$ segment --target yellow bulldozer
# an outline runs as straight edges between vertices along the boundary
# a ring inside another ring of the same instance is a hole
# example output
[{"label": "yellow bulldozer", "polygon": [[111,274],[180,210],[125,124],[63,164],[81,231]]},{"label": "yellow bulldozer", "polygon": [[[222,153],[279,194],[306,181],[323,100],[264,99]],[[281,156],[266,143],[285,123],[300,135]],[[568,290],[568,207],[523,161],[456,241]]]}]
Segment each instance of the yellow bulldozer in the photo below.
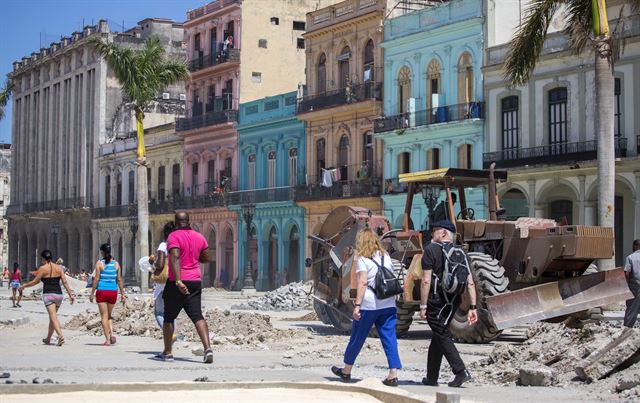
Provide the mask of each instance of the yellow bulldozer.
[{"label": "yellow bulldozer", "polygon": [[[457,242],[467,251],[477,290],[479,319],[473,327],[467,324],[468,296],[464,295],[461,305],[451,322],[450,330],[458,340],[468,342],[487,342],[496,338],[504,329],[537,321],[555,318],[625,300],[632,297],[621,269],[584,274],[596,260],[612,258],[614,253],[614,236],[612,228],[576,225],[561,225],[549,219],[523,217],[511,222],[501,219],[504,215],[496,190],[496,183],[507,179],[507,171],[495,171],[492,166],[489,170],[474,170],[450,168],[401,174],[399,180],[407,189],[402,228],[392,229],[387,218],[362,208],[346,206],[338,207],[327,216],[318,234],[309,236],[312,246],[312,257],[306,262],[312,269],[315,311],[322,321],[346,332],[351,326],[356,281],[354,256],[355,236],[365,225],[375,230],[392,257],[396,274],[403,280],[404,293],[397,298],[398,317],[397,332],[400,337],[407,332],[419,307],[422,251],[425,243],[431,241],[428,231],[415,229],[411,214],[415,196],[444,193],[448,216],[457,228]],[[488,188],[488,220],[476,220],[473,208],[467,206],[465,190],[480,187]],[[455,214],[451,191],[459,195],[459,213]],[[433,200],[428,207],[431,215],[433,207]]]}]

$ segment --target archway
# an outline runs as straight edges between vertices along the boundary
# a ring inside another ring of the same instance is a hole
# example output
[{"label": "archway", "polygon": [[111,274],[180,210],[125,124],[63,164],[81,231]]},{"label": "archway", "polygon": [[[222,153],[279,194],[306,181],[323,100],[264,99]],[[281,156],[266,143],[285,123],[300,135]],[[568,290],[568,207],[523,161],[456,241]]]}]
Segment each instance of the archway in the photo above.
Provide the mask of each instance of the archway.
[{"label": "archway", "polygon": [[559,223],[565,225],[572,225],[577,222],[579,215],[577,199],[577,194],[573,187],[567,182],[561,182],[551,185],[542,191],[538,199],[538,204],[546,206],[544,218],[554,219]]},{"label": "archway", "polygon": [[227,227],[224,238],[224,263],[220,273],[221,277],[221,282],[224,288],[231,288],[232,283],[234,279],[233,280],[234,269],[233,271],[234,259],[234,255],[233,232],[231,227]]},{"label": "archway", "polygon": [[216,274],[216,258],[217,248],[216,241],[217,243],[215,228],[211,227],[207,240],[208,244],[208,248],[209,252],[213,259],[212,261],[208,263],[205,277],[207,286],[215,286]]},{"label": "archway", "polygon": [[506,219],[510,221],[514,221],[521,217],[528,217],[528,208],[527,201],[526,197],[523,192],[518,189],[513,188],[510,189],[501,197],[500,202],[501,206],[506,210]]},{"label": "archway", "polygon": [[285,283],[296,282],[300,281],[300,269],[299,265],[300,251],[300,239],[299,232],[297,226],[293,226],[290,232],[289,237],[289,247],[288,264],[286,276]]},{"label": "archway", "polygon": [[69,261],[68,263],[70,253],[69,252],[69,236],[68,232],[66,228],[62,228],[60,232],[59,241],[59,249],[58,258],[60,258],[65,262],[62,264],[68,267]]},{"label": "archway", "polygon": [[[28,259],[27,261],[28,249],[28,242],[26,234],[23,234],[20,238],[18,249],[18,256],[16,260],[18,262],[19,266],[23,273],[27,271],[27,265]],[[13,268],[11,266],[11,271]]]},{"label": "archway", "polygon": [[270,229],[268,237],[268,255],[267,259],[268,271],[268,284],[269,290],[273,290],[279,286],[281,281],[280,281],[278,273],[278,249],[277,245],[278,235],[275,226]]}]

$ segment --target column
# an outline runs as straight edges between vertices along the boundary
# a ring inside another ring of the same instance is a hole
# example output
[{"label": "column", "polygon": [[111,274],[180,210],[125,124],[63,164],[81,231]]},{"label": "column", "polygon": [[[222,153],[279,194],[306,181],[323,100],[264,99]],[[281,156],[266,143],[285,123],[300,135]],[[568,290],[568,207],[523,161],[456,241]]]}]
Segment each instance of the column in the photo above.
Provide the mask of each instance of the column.
[{"label": "column", "polygon": [[288,264],[285,260],[285,250],[289,252],[289,248],[285,248],[284,240],[285,238],[283,223],[283,219],[279,219],[277,224],[276,231],[278,238],[277,242],[278,248],[277,255],[278,253],[276,272],[280,275],[275,277],[281,281],[276,283],[276,288],[280,287],[284,282],[286,272],[285,267]]},{"label": "column", "polygon": [[536,217],[535,205],[536,203],[536,180],[534,179],[530,179],[526,182],[528,183],[529,191],[529,199],[528,197],[529,203],[529,217]]},{"label": "column", "polygon": [[578,207],[578,217],[577,224],[585,224],[585,207],[586,191],[586,187],[585,183],[586,179],[585,175],[578,175],[579,182]]},{"label": "column", "polygon": [[545,215],[546,205],[536,205],[538,204],[534,205],[534,212],[533,217],[538,218],[545,218]]},{"label": "column", "polygon": [[584,207],[584,221],[582,221],[583,224],[589,226],[593,226],[597,225],[597,201],[586,201],[583,203]]}]

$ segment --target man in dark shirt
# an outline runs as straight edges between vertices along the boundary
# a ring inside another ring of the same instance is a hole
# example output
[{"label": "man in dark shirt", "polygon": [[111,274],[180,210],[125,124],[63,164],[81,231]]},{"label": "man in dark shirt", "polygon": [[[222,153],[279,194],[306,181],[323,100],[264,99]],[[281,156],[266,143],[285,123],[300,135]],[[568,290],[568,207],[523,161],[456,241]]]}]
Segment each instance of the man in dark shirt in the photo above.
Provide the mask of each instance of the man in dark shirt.
[{"label": "man in dark shirt", "polygon": [[[451,387],[459,387],[465,382],[469,381],[471,377],[465,366],[453,341],[449,328],[449,321],[460,305],[460,297],[456,296],[452,305],[447,305],[443,289],[439,285],[444,268],[443,244],[452,243],[455,238],[456,227],[449,221],[445,220],[432,223],[432,242],[425,246],[422,261],[423,277],[421,285],[421,296],[420,315],[422,319],[426,319],[432,331],[432,337],[428,352],[427,369],[427,375],[421,382],[428,386],[438,386],[440,368],[443,356],[446,358],[455,376],[453,380],[447,384]],[[470,305],[468,315],[469,326],[477,323],[476,294],[473,276],[469,273],[468,282],[468,290],[470,298]],[[432,277],[435,281],[434,287],[431,291]]]},{"label": "man in dark shirt", "polygon": [[625,275],[630,289],[634,296],[634,298],[626,301],[627,308],[625,313],[624,322],[624,326],[632,328],[635,324],[640,313],[640,238],[633,241],[633,253],[627,257],[624,268]]},{"label": "man in dark shirt", "polygon": [[[439,203],[434,211],[433,217],[431,222],[436,222],[444,220],[452,220],[449,216],[448,200],[444,200]],[[454,207],[457,201],[457,197],[455,193],[451,193],[452,204]]]}]

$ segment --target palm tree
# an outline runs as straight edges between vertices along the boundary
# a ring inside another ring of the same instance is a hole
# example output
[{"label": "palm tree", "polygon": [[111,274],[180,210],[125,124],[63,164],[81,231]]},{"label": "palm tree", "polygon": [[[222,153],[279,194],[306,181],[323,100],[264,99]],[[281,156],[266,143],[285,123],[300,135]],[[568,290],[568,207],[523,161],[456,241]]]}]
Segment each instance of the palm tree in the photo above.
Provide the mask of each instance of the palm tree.
[{"label": "palm tree", "polygon": [[5,84],[4,88],[0,89],[0,120],[4,119],[5,113],[5,107],[7,104],[9,100],[13,90],[13,85],[12,81],[8,80],[7,80]]},{"label": "palm tree", "polygon": [[[136,118],[137,140],[137,192],[139,243],[141,254],[145,254],[149,247],[148,231],[149,225],[148,193],[148,183],[144,139],[144,129],[143,122],[145,109],[156,99],[158,95],[170,85],[181,80],[188,80],[189,76],[186,61],[164,58],[165,50],[158,37],[153,36],[146,41],[144,47],[138,51],[128,48],[121,47],[113,43],[105,42],[99,37],[90,38],[89,42],[105,60],[121,85],[124,101],[131,105]],[[148,288],[148,276],[141,275],[141,286],[143,290]]]},{"label": "palm tree", "polygon": [[[554,15],[561,6],[566,6],[566,28],[564,32],[569,36],[569,45],[577,55],[587,50],[593,52],[595,57],[595,107],[594,124],[597,143],[597,168],[598,214],[599,226],[614,228],[615,161],[614,128],[614,89],[613,66],[619,55],[620,47],[615,34],[610,31],[606,7],[606,0],[533,0],[525,11],[523,22],[515,34],[505,61],[505,76],[512,85],[522,85],[527,82],[540,57],[547,34]],[[599,267],[601,271],[613,268],[613,260],[609,259],[600,262]],[[640,9],[640,0],[630,0],[632,10]]]}]

